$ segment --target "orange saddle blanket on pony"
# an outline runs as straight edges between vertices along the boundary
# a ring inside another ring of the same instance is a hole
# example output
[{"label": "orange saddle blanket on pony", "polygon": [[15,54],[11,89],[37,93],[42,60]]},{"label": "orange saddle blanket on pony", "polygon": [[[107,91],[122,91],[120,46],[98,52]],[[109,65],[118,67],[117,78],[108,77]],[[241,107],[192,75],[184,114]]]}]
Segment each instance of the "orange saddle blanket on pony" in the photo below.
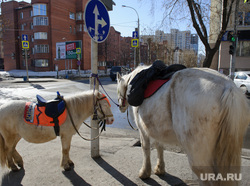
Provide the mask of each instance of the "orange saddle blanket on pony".
[{"label": "orange saddle blanket on pony", "polygon": [[[24,115],[24,121],[29,124],[44,126],[55,126],[54,119],[46,114],[45,112],[46,108],[45,106],[40,106],[35,103],[29,102],[27,102],[25,106]],[[64,111],[58,117],[58,124],[59,126],[63,124],[65,122],[67,115],[66,109],[64,109]]]}]

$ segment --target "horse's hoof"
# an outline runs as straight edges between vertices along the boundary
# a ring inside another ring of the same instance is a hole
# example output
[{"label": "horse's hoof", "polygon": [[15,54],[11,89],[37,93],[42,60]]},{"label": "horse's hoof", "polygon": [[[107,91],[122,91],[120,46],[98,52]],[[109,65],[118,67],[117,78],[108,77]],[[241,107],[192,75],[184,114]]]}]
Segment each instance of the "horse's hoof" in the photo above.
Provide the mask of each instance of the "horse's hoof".
[{"label": "horse's hoof", "polygon": [[11,168],[12,172],[19,172],[17,171],[21,170],[16,167],[13,167]]},{"label": "horse's hoof", "polygon": [[154,173],[157,175],[163,175],[167,172],[165,172],[165,168],[164,167],[156,166],[154,170]]},{"label": "horse's hoof", "polygon": [[150,177],[151,175],[151,171],[146,171],[140,170],[139,174],[139,178],[144,179],[146,179]]},{"label": "horse's hoof", "polygon": [[64,166],[64,170],[66,171],[70,171],[71,169],[72,168],[68,165],[69,166]]},{"label": "horse's hoof", "polygon": [[18,164],[19,167],[23,169],[23,167],[24,169],[23,164]]},{"label": "horse's hoof", "polygon": [[71,161],[69,161],[69,165],[70,167],[74,167],[74,163]]}]

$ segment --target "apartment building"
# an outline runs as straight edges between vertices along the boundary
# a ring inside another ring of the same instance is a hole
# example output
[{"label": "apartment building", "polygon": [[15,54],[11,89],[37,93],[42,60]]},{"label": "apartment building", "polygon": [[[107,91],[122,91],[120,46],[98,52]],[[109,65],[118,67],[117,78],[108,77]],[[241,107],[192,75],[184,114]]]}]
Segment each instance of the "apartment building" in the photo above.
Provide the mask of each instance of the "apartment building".
[{"label": "apartment building", "polygon": [[81,41],[82,44],[81,49],[80,69],[91,69],[91,41],[89,35],[84,30],[84,26],[83,15],[86,4],[88,0],[31,0],[31,4],[24,2],[10,1],[1,3],[2,22],[4,23],[3,30],[4,61],[5,70],[18,69],[26,69],[25,61],[22,56],[22,36],[27,34],[29,45],[29,52],[30,57],[28,60],[28,69],[36,71],[50,71],[55,70],[55,66],[58,66],[59,71],[68,68],[77,69],[79,64],[76,59],[58,59],[56,46],[58,42]]},{"label": "apartment building", "polygon": [[[237,27],[238,33],[237,31],[238,38],[236,52],[235,70],[238,71],[250,71],[250,3],[244,3],[244,1],[240,1],[239,10],[237,13],[238,17],[237,23]],[[220,50],[218,56],[214,57],[215,64],[218,64],[218,70],[223,73],[228,75],[230,71],[230,68],[231,56],[229,53],[229,48],[232,43],[228,40],[227,36],[229,32],[234,32],[235,16],[235,12],[233,11],[228,25],[227,30],[222,39]],[[232,10],[235,10],[235,7],[233,6]],[[211,32],[215,30],[210,30],[210,34],[212,33]],[[216,19],[213,20],[216,22]]]}]

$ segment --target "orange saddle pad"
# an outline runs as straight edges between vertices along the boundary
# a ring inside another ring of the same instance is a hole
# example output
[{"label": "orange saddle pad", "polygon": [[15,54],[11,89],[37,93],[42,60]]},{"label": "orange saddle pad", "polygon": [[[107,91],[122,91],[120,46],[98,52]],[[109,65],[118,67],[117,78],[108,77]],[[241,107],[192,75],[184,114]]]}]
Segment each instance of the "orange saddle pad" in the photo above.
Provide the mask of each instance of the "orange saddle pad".
[{"label": "orange saddle pad", "polygon": [[[55,123],[53,122],[53,118],[46,115],[45,112],[45,106],[37,106],[37,103],[27,102],[25,106],[24,115],[24,121],[29,124],[44,126],[55,126]],[[60,126],[65,122],[67,115],[66,108],[63,113],[58,117],[59,122],[59,126]]]}]

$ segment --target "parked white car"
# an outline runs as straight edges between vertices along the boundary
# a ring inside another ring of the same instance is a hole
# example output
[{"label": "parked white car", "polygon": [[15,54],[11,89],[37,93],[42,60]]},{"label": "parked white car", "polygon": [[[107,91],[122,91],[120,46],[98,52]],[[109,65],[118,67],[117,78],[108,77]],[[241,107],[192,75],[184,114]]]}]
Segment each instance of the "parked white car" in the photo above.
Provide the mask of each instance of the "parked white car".
[{"label": "parked white car", "polygon": [[238,87],[242,89],[243,93],[247,94],[250,93],[250,71],[238,71],[240,72],[235,72],[235,75],[234,82],[236,85]]}]

